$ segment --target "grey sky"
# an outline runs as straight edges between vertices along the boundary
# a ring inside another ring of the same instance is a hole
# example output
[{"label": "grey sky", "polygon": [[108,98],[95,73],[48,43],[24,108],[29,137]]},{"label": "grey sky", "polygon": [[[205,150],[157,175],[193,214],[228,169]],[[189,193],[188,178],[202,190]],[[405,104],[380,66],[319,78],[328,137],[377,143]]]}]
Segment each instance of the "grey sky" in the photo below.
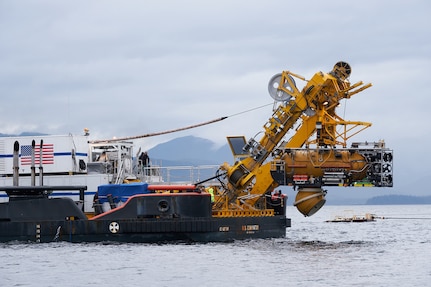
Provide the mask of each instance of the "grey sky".
[{"label": "grey sky", "polygon": [[[430,175],[426,165],[430,158],[426,150],[431,134],[427,119],[429,94],[427,73],[431,63],[431,41],[429,35],[431,5],[429,1],[171,1],[0,1],[0,91],[2,98],[0,109],[1,133],[17,133],[32,131],[54,134],[80,134],[85,127],[89,128],[93,139],[130,136],[178,128],[240,113],[273,102],[267,91],[268,79],[283,70],[290,70],[309,79],[317,71],[330,71],[337,61],[344,60],[352,65],[351,82],[373,82],[373,87],[355,96],[337,112],[346,119],[372,122],[373,126],[355,137],[354,141],[375,141],[384,138],[388,146],[395,150],[395,184],[405,185]],[[223,144],[227,135],[244,135],[248,138],[258,133],[271,114],[272,105],[232,117],[219,123],[172,135],[150,138],[137,143],[145,148],[178,136],[195,135]]]}]

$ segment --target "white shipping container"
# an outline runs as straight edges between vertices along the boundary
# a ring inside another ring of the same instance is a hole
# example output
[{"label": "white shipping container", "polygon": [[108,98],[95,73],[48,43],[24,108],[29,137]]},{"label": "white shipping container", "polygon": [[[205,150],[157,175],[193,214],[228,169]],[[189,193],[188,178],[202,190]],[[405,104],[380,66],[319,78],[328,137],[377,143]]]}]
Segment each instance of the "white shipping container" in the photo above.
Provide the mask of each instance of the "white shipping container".
[{"label": "white shipping container", "polygon": [[31,162],[32,142],[35,141],[35,161],[36,173],[39,173],[40,159],[40,150],[42,141],[42,165],[44,174],[78,174],[87,172],[88,154],[88,140],[87,136],[81,135],[49,135],[45,136],[33,136],[11,137],[0,137],[0,176],[11,176],[13,173],[13,160],[14,144],[17,140],[19,144],[19,174],[31,174]]}]

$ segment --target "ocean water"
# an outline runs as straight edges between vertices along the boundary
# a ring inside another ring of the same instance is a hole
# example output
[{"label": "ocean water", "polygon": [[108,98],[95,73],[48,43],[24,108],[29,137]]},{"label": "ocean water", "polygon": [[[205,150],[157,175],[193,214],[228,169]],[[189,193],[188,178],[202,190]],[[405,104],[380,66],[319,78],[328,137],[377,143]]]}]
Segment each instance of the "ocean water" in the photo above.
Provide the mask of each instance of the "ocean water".
[{"label": "ocean water", "polygon": [[[292,227],[287,229],[287,238],[239,241],[231,243],[182,244],[74,244],[68,243],[26,244],[16,243],[0,244],[0,286],[218,286],[404,286],[431,286],[431,205],[407,205],[403,206],[324,206],[321,211],[311,217],[304,217],[292,207],[287,208],[292,221]],[[364,223],[329,223],[325,221],[335,216],[353,214],[360,215],[372,213],[386,218]]]}]

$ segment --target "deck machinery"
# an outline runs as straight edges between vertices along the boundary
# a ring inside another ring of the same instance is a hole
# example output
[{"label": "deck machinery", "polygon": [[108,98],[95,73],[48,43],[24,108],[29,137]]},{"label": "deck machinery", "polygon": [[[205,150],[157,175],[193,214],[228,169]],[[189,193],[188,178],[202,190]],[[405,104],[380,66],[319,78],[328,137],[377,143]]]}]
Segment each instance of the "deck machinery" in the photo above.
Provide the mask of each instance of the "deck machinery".
[{"label": "deck machinery", "polygon": [[[353,84],[349,82],[351,67],[347,62],[338,62],[329,73],[317,72],[310,80],[289,71],[284,71],[270,79],[268,89],[271,96],[275,101],[273,113],[263,127],[264,131],[260,139],[252,138],[246,142],[245,137],[227,137],[236,161],[232,166],[225,162],[218,171],[221,185],[212,187],[216,190],[215,203],[213,209],[213,216],[229,216],[254,213],[268,215],[266,200],[275,188],[281,185],[292,186],[297,192],[294,204],[303,215],[310,216],[319,210],[325,203],[326,186],[348,186],[393,187],[393,151],[387,148],[382,140],[375,142],[357,142],[348,147],[347,143],[354,135],[371,126],[371,123],[345,120],[335,113],[342,100],[350,99],[354,95],[372,86],[361,82]],[[300,90],[295,83],[299,80],[306,82]],[[294,130],[294,134],[289,139],[285,139],[288,132]]]}]

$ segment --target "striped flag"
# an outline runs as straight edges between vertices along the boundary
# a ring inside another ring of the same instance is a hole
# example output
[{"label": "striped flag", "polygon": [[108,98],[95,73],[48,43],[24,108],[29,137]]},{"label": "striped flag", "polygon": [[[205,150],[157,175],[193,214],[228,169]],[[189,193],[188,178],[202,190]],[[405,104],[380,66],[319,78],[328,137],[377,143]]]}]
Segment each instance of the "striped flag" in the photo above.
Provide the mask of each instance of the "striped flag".
[{"label": "striped flag", "polygon": [[[42,147],[42,164],[54,164],[54,145],[52,144],[43,144]],[[31,165],[31,156],[32,146],[30,145],[24,145],[22,146],[21,147],[21,165]],[[39,165],[40,163],[40,145],[36,145],[35,148],[35,165]]]}]

